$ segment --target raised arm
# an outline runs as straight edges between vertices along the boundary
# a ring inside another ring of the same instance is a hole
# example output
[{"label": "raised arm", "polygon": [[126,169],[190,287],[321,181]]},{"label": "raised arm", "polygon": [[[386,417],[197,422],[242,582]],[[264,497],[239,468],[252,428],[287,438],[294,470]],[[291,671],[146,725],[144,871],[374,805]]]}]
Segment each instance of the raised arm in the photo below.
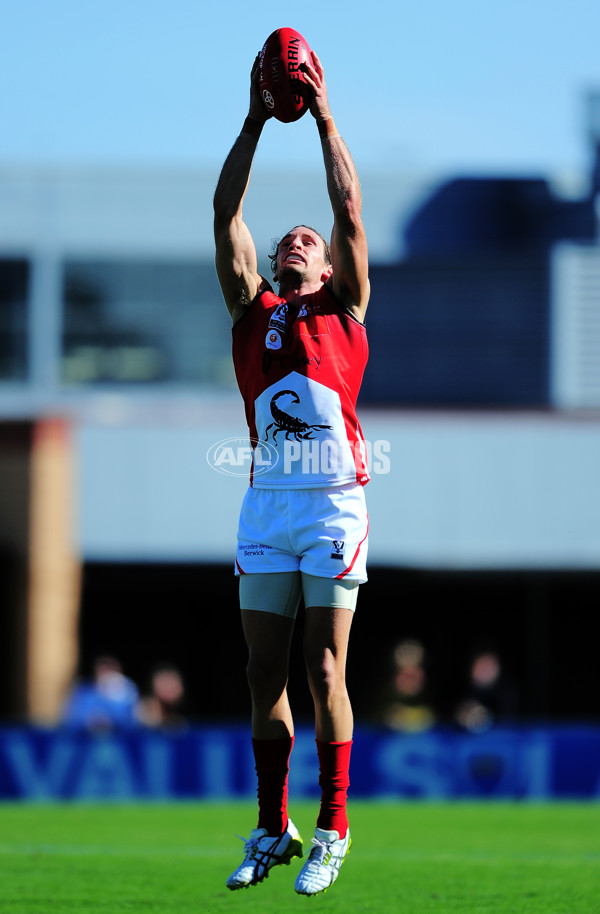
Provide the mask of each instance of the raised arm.
[{"label": "raised arm", "polygon": [[234,322],[238,319],[256,295],[268,282],[257,272],[257,257],[254,242],[242,214],[244,198],[248,187],[252,163],[258,142],[264,125],[269,115],[258,94],[258,57],[252,69],[249,113],[239,134],[223,166],[214,196],[214,230],[216,249],[216,269],[225,302]]},{"label": "raised arm", "polygon": [[360,320],[364,319],[370,293],[368,274],[368,247],[361,214],[362,204],[360,185],[356,169],[348,148],[337,130],[329,105],[323,67],[317,55],[313,52],[313,67],[305,65],[305,74],[314,91],[314,95],[310,110],[316,121],[321,139],[329,195],[333,212],[334,222],[331,240],[331,253],[333,272],[330,282],[333,290],[337,296]]}]

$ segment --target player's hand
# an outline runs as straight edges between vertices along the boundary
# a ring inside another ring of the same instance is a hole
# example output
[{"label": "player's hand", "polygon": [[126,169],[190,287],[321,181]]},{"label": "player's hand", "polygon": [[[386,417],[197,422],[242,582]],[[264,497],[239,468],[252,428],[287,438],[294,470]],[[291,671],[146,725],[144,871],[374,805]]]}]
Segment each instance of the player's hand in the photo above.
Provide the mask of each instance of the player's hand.
[{"label": "player's hand", "polygon": [[252,67],[251,76],[250,95],[249,116],[260,123],[266,122],[272,115],[266,107],[261,98],[259,87],[259,80],[260,68],[259,63],[261,55],[257,54]]},{"label": "player's hand", "polygon": [[327,90],[324,74],[324,70],[320,60],[315,52],[311,51],[313,61],[313,65],[307,63],[301,64],[306,81],[313,90],[313,98],[309,109],[314,118],[318,120],[331,117],[331,111],[329,106]]}]

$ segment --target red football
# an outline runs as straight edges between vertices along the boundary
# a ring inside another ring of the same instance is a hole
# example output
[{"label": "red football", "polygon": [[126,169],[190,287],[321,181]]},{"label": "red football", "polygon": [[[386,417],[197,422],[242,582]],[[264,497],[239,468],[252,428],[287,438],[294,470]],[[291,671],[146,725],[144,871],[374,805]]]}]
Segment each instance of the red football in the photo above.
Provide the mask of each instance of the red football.
[{"label": "red football", "polygon": [[298,120],[310,107],[312,89],[306,83],[300,65],[308,61],[312,65],[311,49],[301,34],[292,28],[281,28],[273,32],[267,39],[260,53],[260,91],[264,104],[277,120],[286,123]]}]

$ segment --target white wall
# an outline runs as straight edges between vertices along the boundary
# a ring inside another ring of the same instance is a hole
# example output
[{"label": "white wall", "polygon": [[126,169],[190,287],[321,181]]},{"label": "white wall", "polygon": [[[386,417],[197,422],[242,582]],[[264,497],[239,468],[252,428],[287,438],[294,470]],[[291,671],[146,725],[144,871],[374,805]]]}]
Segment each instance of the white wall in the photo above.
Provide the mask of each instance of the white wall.
[{"label": "white wall", "polygon": [[[439,414],[362,411],[361,420],[367,440],[389,442],[389,472],[375,472],[367,490],[370,519],[370,558],[372,564],[463,569],[496,568],[600,568],[600,421],[549,414]],[[81,423],[75,433],[80,478],[77,504],[81,549],[87,559],[232,561],[239,506],[247,484],[246,468],[240,467],[240,475],[221,475],[207,463],[206,455],[212,444],[228,438],[241,438],[246,434],[241,407],[232,400],[217,404],[197,404],[175,414],[132,418],[118,412]],[[383,460],[374,469],[385,469]]]},{"label": "white wall", "polygon": [[[213,171],[200,169],[130,167],[0,167],[0,252],[38,253],[49,250],[59,256],[66,254],[123,255],[145,254],[214,257],[212,200],[220,166]],[[244,207],[245,218],[254,235],[259,255],[267,256],[273,237],[281,237],[292,225],[306,221],[326,235],[331,231],[332,217],[323,170],[304,172],[277,172],[256,166]],[[437,184],[438,176],[413,173],[362,173],[363,213],[372,262],[390,262],[402,254],[401,227],[406,217]]]}]

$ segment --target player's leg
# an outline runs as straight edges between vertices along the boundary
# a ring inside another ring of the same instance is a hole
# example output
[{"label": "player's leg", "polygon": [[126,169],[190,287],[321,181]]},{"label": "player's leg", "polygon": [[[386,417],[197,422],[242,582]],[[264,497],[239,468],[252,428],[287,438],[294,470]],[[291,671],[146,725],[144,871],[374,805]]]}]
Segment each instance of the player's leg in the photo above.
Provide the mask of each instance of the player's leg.
[{"label": "player's leg", "polygon": [[353,715],[346,684],[346,665],[350,632],[354,614],[351,609],[311,605],[306,607],[304,642],[304,655],[309,685],[315,708],[315,731],[317,740],[337,742],[351,740],[353,731]]},{"label": "player's leg", "polygon": [[[309,606],[306,610],[306,620],[304,649],[308,678],[315,709],[315,734],[320,767],[321,804],[316,826],[327,831],[336,830],[342,839],[345,835],[348,827],[346,804],[349,781],[350,756],[353,734],[353,714],[346,684],[346,664],[353,609],[322,606]],[[356,589],[348,589],[348,602],[353,603],[356,597]]]},{"label": "player's leg", "polygon": [[248,651],[247,676],[252,700],[252,740],[258,784],[258,822],[246,844],[244,860],[226,883],[231,890],[262,882],[274,865],[288,864],[294,856],[302,856],[302,840],[287,812],[289,760],[293,744],[293,722],[287,694],[289,655],[295,617],[300,597],[300,580],[298,572],[243,575],[240,580],[240,597],[243,629]]},{"label": "player's leg", "polygon": [[[248,651],[247,676],[252,705],[252,736],[256,739],[269,740],[293,737],[293,722],[287,692],[289,654],[295,619],[272,613],[242,608],[241,612],[243,631]],[[271,578],[273,575],[252,575],[253,578]]]},{"label": "player's leg", "polygon": [[303,574],[306,604],[315,604],[316,600],[325,605],[307,605],[304,645],[304,652],[308,678],[315,709],[315,732],[320,771],[321,801],[311,855],[297,878],[295,888],[298,893],[312,895],[325,890],[336,880],[343,861],[350,847],[350,833],[346,809],[353,730],[353,714],[346,684],[346,664],[349,639],[358,589],[358,582],[339,582],[328,579],[319,579]]}]

